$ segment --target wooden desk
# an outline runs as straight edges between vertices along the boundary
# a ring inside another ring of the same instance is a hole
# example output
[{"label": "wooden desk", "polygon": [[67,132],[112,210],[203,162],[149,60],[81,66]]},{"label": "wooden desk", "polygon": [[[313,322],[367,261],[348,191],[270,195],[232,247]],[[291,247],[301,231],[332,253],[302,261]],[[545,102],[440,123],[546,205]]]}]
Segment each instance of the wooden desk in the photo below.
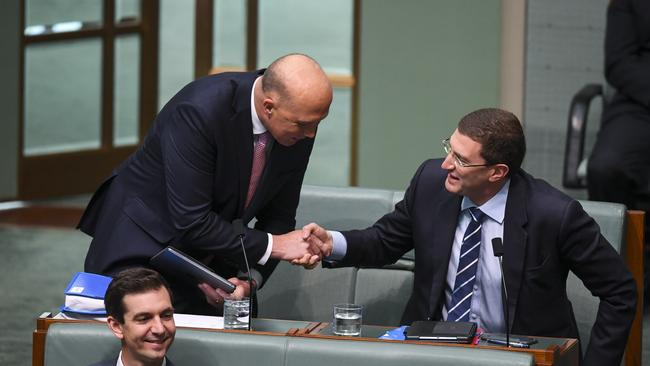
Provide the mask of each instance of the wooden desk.
[{"label": "wooden desk", "polygon": [[530,348],[517,348],[513,347],[507,348],[503,346],[495,345],[482,341],[477,345],[445,343],[439,343],[431,341],[393,340],[379,339],[387,330],[394,329],[390,327],[362,325],[362,333],[360,337],[347,337],[334,335],[331,329],[330,323],[321,323],[309,332],[300,336],[333,339],[356,339],[365,341],[388,342],[397,342],[413,344],[426,344],[434,346],[461,347],[488,349],[494,349],[515,352],[522,352],[532,354],[534,358],[536,366],[577,366],[579,362],[579,357],[580,349],[577,339],[571,339],[540,337],[535,337],[539,341]]}]

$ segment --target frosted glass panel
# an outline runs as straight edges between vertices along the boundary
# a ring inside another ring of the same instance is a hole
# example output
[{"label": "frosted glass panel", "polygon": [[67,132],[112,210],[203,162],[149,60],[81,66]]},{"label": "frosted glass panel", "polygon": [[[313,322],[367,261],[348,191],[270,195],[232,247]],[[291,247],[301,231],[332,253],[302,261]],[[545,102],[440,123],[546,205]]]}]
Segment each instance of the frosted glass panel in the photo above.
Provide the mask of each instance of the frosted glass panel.
[{"label": "frosted glass panel", "polygon": [[159,109],[186,84],[193,80],[194,56],[195,0],[162,0],[160,4],[159,79],[159,93],[158,97]]},{"label": "frosted glass panel", "polygon": [[25,52],[25,95],[24,112],[25,120],[24,143],[24,155],[32,155],[95,148],[100,147],[101,73],[101,42],[97,40],[80,40],[78,41],[65,41],[48,44],[35,44],[27,46]]},{"label": "frosted glass panel", "polygon": [[350,89],[340,88],[335,88],[333,101],[328,116],[319,126],[316,140],[310,160],[309,166],[303,183],[310,184],[340,186],[349,186],[351,123],[351,114],[352,94]]},{"label": "frosted glass panel", "polygon": [[305,53],[315,58],[328,73],[344,74],[349,75],[352,71],[353,0],[314,1],[294,0],[259,0],[259,42],[258,67],[265,67],[278,57],[288,53],[295,52]]},{"label": "frosted glass panel", "polygon": [[139,54],[140,44],[140,38],[136,35],[118,37],[115,41],[115,73],[114,96],[114,146],[133,145],[138,143],[138,116],[139,94],[139,70],[140,58]]},{"label": "frosted glass panel", "polygon": [[118,23],[122,20],[138,20],[141,18],[140,9],[140,0],[115,0],[115,22]]},{"label": "frosted glass panel", "polygon": [[215,0],[214,4],[213,51],[213,66],[230,66],[245,67],[246,63],[246,39],[247,35],[246,22],[246,17],[247,1],[243,0],[239,1],[227,0]]},{"label": "frosted glass panel", "polygon": [[33,0],[25,0],[26,26],[37,25],[51,25],[56,23],[72,21],[91,22],[102,23],[102,14],[103,0],[77,0],[55,1]]}]

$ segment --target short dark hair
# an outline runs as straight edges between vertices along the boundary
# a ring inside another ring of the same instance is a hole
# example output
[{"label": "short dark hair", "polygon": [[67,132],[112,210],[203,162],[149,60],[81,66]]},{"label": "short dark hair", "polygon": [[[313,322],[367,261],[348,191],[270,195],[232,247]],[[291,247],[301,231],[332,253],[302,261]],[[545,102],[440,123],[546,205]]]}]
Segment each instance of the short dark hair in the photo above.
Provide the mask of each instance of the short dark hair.
[{"label": "short dark hair", "polygon": [[172,300],[172,293],[168,284],[159,273],[151,269],[140,267],[136,267],[123,270],[115,276],[109,285],[105,295],[104,301],[107,314],[117,319],[119,323],[123,324],[125,311],[123,299],[126,295],[133,294],[139,294],[165,288]]},{"label": "short dark hair", "polygon": [[526,144],[522,126],[519,120],[513,113],[495,108],[487,108],[477,110],[466,115],[461,119],[458,125],[458,131],[462,134],[481,144],[481,155],[487,164],[506,164],[509,168],[509,174],[514,174],[520,169],[526,152]]}]

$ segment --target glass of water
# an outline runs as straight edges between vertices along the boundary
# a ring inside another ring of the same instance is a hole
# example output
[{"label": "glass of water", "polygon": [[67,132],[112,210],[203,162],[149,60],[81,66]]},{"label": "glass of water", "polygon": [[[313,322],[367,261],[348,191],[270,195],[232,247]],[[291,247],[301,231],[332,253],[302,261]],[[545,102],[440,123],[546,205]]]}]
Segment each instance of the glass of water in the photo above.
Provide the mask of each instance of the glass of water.
[{"label": "glass of water", "polygon": [[351,304],[336,304],[334,307],[334,320],[333,333],[337,335],[350,336],[360,336],[361,332],[362,318],[362,311],[363,307],[361,305]]},{"label": "glass of water", "polygon": [[244,330],[248,329],[249,319],[249,298],[243,298],[240,300],[233,300],[225,299],[224,304],[224,329],[237,329]]}]

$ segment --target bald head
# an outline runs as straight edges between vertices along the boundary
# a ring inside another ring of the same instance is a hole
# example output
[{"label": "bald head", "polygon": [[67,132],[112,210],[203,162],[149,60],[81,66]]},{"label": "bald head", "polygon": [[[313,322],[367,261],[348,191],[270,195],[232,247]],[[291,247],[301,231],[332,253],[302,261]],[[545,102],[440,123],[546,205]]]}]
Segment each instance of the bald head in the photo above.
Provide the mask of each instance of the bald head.
[{"label": "bald head", "polygon": [[289,54],[276,60],[267,68],[262,79],[262,89],[265,94],[274,96],[278,102],[286,103],[293,106],[300,105],[309,105],[313,107],[329,107],[332,97],[332,88],[327,76],[320,66],[315,60],[308,56],[303,54]]},{"label": "bald head", "polygon": [[328,115],[333,96],[332,88],[327,76],[317,62],[308,56],[301,54],[291,54],[282,57],[272,63],[262,77],[261,83],[257,83],[254,91],[255,108],[261,121],[271,133],[277,142],[285,146],[290,146],[305,138],[315,138],[319,123]]}]

